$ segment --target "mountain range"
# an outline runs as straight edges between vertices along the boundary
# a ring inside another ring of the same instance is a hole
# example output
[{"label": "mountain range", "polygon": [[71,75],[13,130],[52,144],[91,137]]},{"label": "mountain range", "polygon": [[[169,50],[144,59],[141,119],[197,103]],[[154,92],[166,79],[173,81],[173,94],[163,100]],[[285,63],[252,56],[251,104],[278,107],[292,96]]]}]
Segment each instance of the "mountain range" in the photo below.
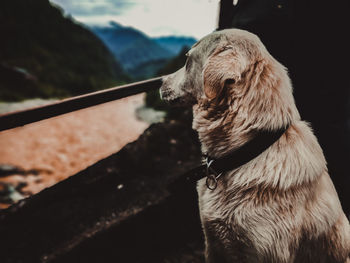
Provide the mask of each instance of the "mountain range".
[{"label": "mountain range", "polygon": [[184,47],[188,49],[190,49],[193,44],[197,41],[196,39],[192,37],[180,36],[161,36],[163,37],[158,37],[152,38],[155,42],[175,55],[178,56]]},{"label": "mountain range", "polygon": [[153,76],[157,72],[172,58],[178,55],[182,48],[192,46],[196,41],[194,37],[170,36],[151,38],[139,30],[131,27],[127,27],[115,22],[110,22],[109,26],[105,27],[92,27],[91,30],[101,39],[114,55],[117,60],[121,63],[128,74],[137,79],[145,78]]},{"label": "mountain range", "polygon": [[196,40],[190,37],[179,37],[175,36],[152,38],[137,29],[123,26],[114,22],[105,27],[96,27],[90,28],[75,21],[58,6],[51,4],[49,0],[13,0],[2,2],[0,10],[0,33],[3,37],[0,42],[0,101],[16,101],[35,97],[48,98],[52,97],[59,98],[81,94],[110,87],[135,80],[156,76],[168,62],[177,55],[183,46],[191,46]]}]

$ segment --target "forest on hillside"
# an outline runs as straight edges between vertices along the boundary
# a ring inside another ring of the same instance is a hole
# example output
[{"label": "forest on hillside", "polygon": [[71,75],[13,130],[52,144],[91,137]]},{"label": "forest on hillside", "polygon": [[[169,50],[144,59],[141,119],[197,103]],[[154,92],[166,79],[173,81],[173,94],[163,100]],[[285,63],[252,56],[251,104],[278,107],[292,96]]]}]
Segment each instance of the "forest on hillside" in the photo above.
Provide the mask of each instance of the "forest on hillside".
[{"label": "forest on hillside", "polygon": [[69,17],[65,17],[61,9],[51,5],[48,0],[29,1],[25,0],[12,0],[1,3],[0,14],[0,34],[4,36],[0,42],[0,101],[14,101],[34,97],[46,98],[51,97],[65,97],[89,92],[131,81],[120,65],[113,57],[110,52],[96,36],[86,28],[76,23]]}]

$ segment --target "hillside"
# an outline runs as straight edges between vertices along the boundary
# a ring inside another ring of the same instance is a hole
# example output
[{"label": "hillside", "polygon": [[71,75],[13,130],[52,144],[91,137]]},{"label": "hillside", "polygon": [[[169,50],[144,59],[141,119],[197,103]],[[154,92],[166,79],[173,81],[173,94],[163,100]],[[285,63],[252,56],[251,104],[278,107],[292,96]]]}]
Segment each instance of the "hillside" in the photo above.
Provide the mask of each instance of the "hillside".
[{"label": "hillside", "polygon": [[138,30],[130,27],[125,27],[115,22],[111,22],[109,27],[92,27],[92,31],[102,40],[120,62],[126,70],[130,70],[139,66],[147,62],[171,58],[173,53],[162,47],[145,34]]},{"label": "hillside", "polygon": [[33,1],[21,0],[2,1],[0,12],[0,33],[3,37],[0,42],[0,100],[19,100],[34,97],[61,97],[75,95],[105,88],[124,82],[129,79],[109,51],[99,39],[87,29],[73,22],[69,17],[64,17],[60,8],[51,6],[48,0],[37,0]]},{"label": "hillside", "polygon": [[158,75],[165,75],[173,73],[185,65],[187,57],[186,58],[186,53],[191,49],[187,47],[183,47],[182,49],[177,56],[172,59],[166,64],[158,71]]},{"label": "hillside", "polygon": [[165,37],[160,37],[152,38],[153,40],[164,48],[168,50],[174,54],[174,55],[178,55],[184,47],[191,48],[192,44],[193,46],[197,41],[196,39],[192,37],[176,36],[163,36]]},{"label": "hillside", "polygon": [[153,60],[145,62],[127,71],[130,76],[131,76],[136,80],[141,80],[151,78],[158,76],[158,72],[169,62],[169,59],[160,59],[158,60]]},{"label": "hillside", "polygon": [[136,80],[154,77],[171,59],[177,56],[184,47],[190,47],[197,41],[193,37],[175,36],[171,36],[157,37],[153,38],[134,28],[124,26],[115,22],[110,22],[110,25],[106,27],[92,27],[91,29],[105,44],[112,52],[116,58],[123,66],[129,75],[133,77]]}]

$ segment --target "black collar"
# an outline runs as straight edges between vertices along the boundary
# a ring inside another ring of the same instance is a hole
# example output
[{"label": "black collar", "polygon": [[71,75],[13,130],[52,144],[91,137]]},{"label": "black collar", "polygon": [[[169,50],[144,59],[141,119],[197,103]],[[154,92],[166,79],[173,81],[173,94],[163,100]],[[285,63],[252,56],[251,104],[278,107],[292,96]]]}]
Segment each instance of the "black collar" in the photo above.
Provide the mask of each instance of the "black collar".
[{"label": "black collar", "polygon": [[252,160],[261,154],[279,139],[286,131],[289,127],[289,124],[287,127],[279,129],[275,131],[264,131],[266,130],[259,131],[255,137],[239,148],[219,159],[215,159],[209,156],[206,156],[206,163],[187,172],[174,182],[171,186],[174,190],[177,186],[181,188],[185,184],[193,184],[202,178],[207,177],[206,184],[209,189],[214,190],[217,186],[219,177],[225,172],[236,169]]}]

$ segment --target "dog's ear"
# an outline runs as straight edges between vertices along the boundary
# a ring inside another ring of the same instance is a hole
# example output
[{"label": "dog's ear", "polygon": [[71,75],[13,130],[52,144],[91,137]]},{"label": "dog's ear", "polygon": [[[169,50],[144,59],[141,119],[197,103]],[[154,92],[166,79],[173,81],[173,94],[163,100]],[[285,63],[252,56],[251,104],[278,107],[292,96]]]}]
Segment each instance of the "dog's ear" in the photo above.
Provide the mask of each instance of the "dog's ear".
[{"label": "dog's ear", "polygon": [[208,99],[213,99],[219,96],[225,87],[229,87],[240,81],[241,75],[247,64],[246,59],[241,55],[231,46],[228,46],[219,48],[209,57],[204,66],[203,72],[203,76],[204,90],[205,94]]},{"label": "dog's ear", "polygon": [[263,74],[263,73],[266,68],[267,63],[264,59],[257,61],[253,64],[251,68],[251,72],[248,73],[252,76],[250,76],[250,87],[254,87],[253,88],[258,86],[259,82],[264,83],[266,86],[267,79],[265,79],[267,74]]}]

